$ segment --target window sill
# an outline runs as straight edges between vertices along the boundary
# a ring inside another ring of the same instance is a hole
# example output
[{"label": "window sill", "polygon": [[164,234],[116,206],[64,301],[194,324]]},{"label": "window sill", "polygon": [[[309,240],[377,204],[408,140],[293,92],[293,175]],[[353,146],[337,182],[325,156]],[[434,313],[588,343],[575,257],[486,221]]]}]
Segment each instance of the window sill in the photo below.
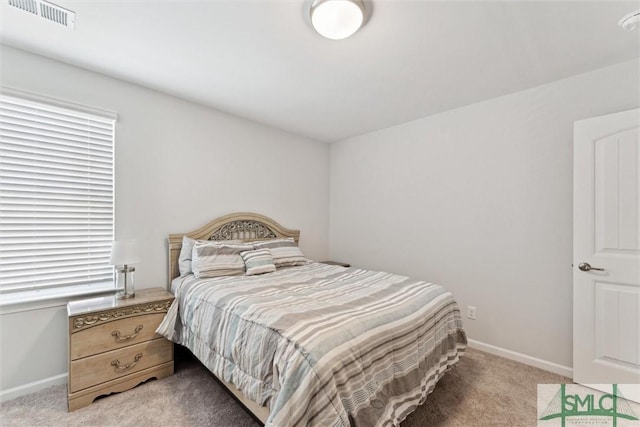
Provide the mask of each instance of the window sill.
[{"label": "window sill", "polygon": [[98,284],[63,287],[43,290],[32,290],[0,295],[0,314],[6,314],[40,309],[59,306],[65,306],[70,301],[82,297],[115,294],[116,290],[112,282],[108,282],[103,284]]}]

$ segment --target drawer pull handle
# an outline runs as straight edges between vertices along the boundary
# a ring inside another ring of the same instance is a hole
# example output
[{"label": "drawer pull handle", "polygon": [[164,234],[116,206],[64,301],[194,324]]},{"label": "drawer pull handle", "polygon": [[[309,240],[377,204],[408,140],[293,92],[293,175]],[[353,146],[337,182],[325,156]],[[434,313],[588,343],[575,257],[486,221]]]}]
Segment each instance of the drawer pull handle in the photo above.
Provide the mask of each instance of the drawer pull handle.
[{"label": "drawer pull handle", "polygon": [[143,328],[143,325],[138,325],[135,329],[133,334],[127,336],[121,337],[121,332],[117,330],[113,331],[111,334],[114,338],[115,336],[115,341],[119,343],[122,342],[130,340],[136,338],[136,337]]},{"label": "drawer pull handle", "polygon": [[112,366],[114,366],[116,371],[124,371],[132,368],[135,367],[142,357],[143,355],[142,353],[138,353],[135,357],[133,362],[130,363],[125,365],[121,366],[121,362],[118,360],[113,360],[111,363]]}]

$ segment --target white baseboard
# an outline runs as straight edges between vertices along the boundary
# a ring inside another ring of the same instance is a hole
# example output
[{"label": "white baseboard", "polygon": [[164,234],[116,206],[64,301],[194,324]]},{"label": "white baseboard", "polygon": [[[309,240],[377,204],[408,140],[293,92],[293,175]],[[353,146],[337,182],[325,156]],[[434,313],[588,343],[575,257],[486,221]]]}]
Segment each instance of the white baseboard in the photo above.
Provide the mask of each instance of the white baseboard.
[{"label": "white baseboard", "polygon": [[9,389],[0,391],[0,402],[2,402],[16,398],[20,396],[36,392],[38,391],[55,385],[66,384],[68,376],[67,373],[62,374],[36,381],[26,384]]},{"label": "white baseboard", "polygon": [[528,365],[561,375],[571,378],[573,378],[573,371],[571,367],[561,365],[541,359],[495,346],[471,339],[468,339],[468,343],[469,347],[512,360]]}]

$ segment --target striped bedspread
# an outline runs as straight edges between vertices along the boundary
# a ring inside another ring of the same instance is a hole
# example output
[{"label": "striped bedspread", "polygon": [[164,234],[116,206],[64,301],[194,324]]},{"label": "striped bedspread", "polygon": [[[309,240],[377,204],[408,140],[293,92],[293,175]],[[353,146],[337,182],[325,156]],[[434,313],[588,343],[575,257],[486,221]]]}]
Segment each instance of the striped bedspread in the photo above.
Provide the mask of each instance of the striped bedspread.
[{"label": "striped bedspread", "polygon": [[456,363],[466,347],[466,337],[462,327],[460,312],[450,292],[440,286],[388,273],[313,263],[256,276],[199,279],[189,276],[180,280],[175,289],[176,300],[157,332],[187,347],[217,376],[236,385],[249,398],[271,409],[266,426],[396,426],[426,398],[445,371]]}]

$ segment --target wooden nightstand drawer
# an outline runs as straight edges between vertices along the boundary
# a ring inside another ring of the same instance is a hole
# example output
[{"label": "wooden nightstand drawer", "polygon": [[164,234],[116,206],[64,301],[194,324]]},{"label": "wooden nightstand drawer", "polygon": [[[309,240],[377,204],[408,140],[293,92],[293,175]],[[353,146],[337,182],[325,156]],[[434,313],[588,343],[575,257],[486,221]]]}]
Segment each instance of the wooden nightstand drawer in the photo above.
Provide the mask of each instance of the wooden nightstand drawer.
[{"label": "wooden nightstand drawer", "polygon": [[72,393],[82,389],[116,379],[172,360],[173,356],[173,343],[161,338],[130,346],[74,361],[70,363],[69,389]]},{"label": "wooden nightstand drawer", "polygon": [[155,332],[165,315],[165,313],[153,313],[117,320],[82,330],[71,335],[70,340],[70,358],[73,360],[113,350],[160,337]]},{"label": "wooden nightstand drawer", "polygon": [[113,296],[82,299],[68,303],[67,308],[69,323],[69,356],[68,409],[72,411],[92,403],[95,398],[117,392],[122,392],[152,378],[161,379],[173,374],[173,343],[154,333],[174,301],[173,295],[161,288],[141,289],[134,298],[118,299]]}]

